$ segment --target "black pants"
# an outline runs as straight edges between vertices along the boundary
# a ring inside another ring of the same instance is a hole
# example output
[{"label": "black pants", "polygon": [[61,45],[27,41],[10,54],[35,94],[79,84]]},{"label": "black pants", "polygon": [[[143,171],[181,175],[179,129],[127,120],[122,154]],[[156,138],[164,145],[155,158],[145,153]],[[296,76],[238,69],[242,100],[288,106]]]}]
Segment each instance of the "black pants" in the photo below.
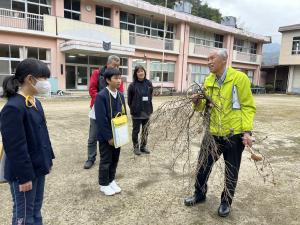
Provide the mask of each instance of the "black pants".
[{"label": "black pants", "polygon": [[138,137],[140,130],[140,126],[142,125],[141,143],[140,144],[141,149],[145,148],[147,144],[147,140],[148,136],[147,127],[146,125],[149,120],[150,119],[132,119],[133,125],[132,136],[132,140],[134,147],[138,147],[139,146]]},{"label": "black pants", "polygon": [[[207,182],[211,171],[214,164],[219,158],[222,153],[224,158],[225,164],[225,186],[222,193],[221,198],[221,202],[227,202],[231,205],[237,183],[239,170],[240,166],[242,153],[245,147],[242,141],[242,134],[238,134],[232,136],[227,139],[220,137],[214,137],[215,140],[218,146],[218,151],[217,155],[209,155],[206,162],[198,170],[197,176],[195,184],[195,195],[199,198],[205,197],[207,190]],[[200,149],[199,160],[204,158],[203,153]]]},{"label": "black pants", "polygon": [[99,143],[100,155],[99,174],[99,185],[104,186],[106,186],[110,183],[115,179],[116,169],[118,164],[120,152],[120,148],[116,148],[108,144],[108,142],[101,142]]}]

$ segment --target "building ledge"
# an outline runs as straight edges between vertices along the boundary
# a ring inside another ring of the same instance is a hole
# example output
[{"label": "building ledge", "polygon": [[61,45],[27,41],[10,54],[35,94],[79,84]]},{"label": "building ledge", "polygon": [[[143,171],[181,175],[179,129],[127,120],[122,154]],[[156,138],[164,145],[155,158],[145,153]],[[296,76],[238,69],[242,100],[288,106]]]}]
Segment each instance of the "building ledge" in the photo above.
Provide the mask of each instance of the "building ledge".
[{"label": "building ledge", "polygon": [[40,36],[44,36],[52,38],[57,38],[57,36],[50,33],[49,33],[42,31],[29,30],[25,29],[17,28],[10,27],[0,26],[0,31],[5,32],[20,33],[24,34]]},{"label": "building ledge", "polygon": [[125,55],[131,55],[133,56],[135,52],[135,48],[129,46],[119,45],[112,43],[111,44],[111,49],[107,50],[106,51],[103,47],[103,43],[98,43],[85,41],[77,40],[70,40],[64,42],[60,44],[60,49],[62,52],[71,53],[91,53],[95,54],[100,53],[114,54]]}]

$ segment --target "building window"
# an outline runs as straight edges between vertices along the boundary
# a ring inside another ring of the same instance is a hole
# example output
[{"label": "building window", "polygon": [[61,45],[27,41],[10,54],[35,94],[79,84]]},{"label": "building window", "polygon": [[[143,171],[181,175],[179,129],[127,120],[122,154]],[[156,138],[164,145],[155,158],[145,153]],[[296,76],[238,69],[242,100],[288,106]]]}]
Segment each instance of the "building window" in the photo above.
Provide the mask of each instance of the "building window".
[{"label": "building window", "polygon": [[80,0],[64,0],[64,17],[67,18],[75,20],[80,20]]},{"label": "building window", "polygon": [[300,54],[300,37],[294,37],[293,40],[292,49],[292,53],[293,55],[298,54]]},{"label": "building window", "polygon": [[18,11],[25,12],[25,1],[21,1],[13,0],[12,3],[12,10]]},{"label": "building window", "polygon": [[11,1],[0,1],[0,8],[9,9],[11,9]]},{"label": "building window", "polygon": [[253,83],[254,73],[254,71],[252,70],[248,70],[247,73],[249,79],[251,83]]},{"label": "building window", "polygon": [[37,14],[42,15],[46,14],[47,15],[51,15],[51,0],[27,0],[27,9],[29,13]]},{"label": "building window", "polygon": [[233,49],[239,52],[247,52],[244,46],[244,40],[238,39],[234,39],[234,44]]},{"label": "building window", "polygon": [[89,56],[89,64],[92,65],[96,65],[94,66],[99,67],[101,65],[106,65],[107,61],[107,58],[103,57],[93,56]]},{"label": "building window", "polygon": [[50,50],[49,49],[39,48],[28,47],[27,50],[27,57],[30,58],[34,58],[44,61],[51,61],[49,53]]},{"label": "building window", "polygon": [[107,26],[110,26],[111,24],[111,10],[112,9],[101,6],[96,5],[96,24]]},{"label": "building window", "polygon": [[21,58],[23,49],[24,48],[20,46],[10,45],[0,44],[0,59],[1,63],[0,70],[0,75],[11,75],[15,73],[15,69],[17,64],[22,60]]},{"label": "building window", "polygon": [[0,44],[0,86],[2,86],[2,83],[4,79],[6,76],[15,74],[16,68],[18,64],[22,59],[23,53],[24,48],[21,46],[10,45]]},{"label": "building window", "polygon": [[139,66],[143,66],[146,71],[147,67],[147,63],[146,60],[140,59],[133,59],[132,62],[132,74],[133,74],[135,67],[141,65]]},{"label": "building window", "polygon": [[192,82],[197,82],[199,84],[203,84],[206,76],[210,73],[208,66],[202,65],[191,64],[191,82],[194,83]]},{"label": "building window", "polygon": [[9,45],[0,44],[0,57],[4,57],[8,58],[10,54]]},{"label": "building window", "polygon": [[[25,47],[25,58],[35,58],[40,60],[46,64],[51,71],[51,49],[40,48],[30,47]],[[27,55],[26,53],[27,51]]]},{"label": "building window", "polygon": [[84,64],[89,64],[88,61],[88,56],[83,54],[66,54],[66,63]]},{"label": "building window", "polygon": [[[45,15],[43,14],[50,15],[51,15],[52,1],[53,0],[13,0],[10,2],[11,1],[7,1],[7,4],[3,7],[17,11],[25,12],[40,15]],[[0,3],[0,7],[2,4],[3,3]],[[11,7],[10,5],[11,2]]]},{"label": "building window", "polygon": [[162,64],[162,62],[160,61],[151,61],[150,68],[150,76],[152,81],[157,82],[162,82],[160,81],[167,82],[172,82],[174,81],[175,63],[171,62],[166,62]]},{"label": "building window", "polygon": [[223,35],[215,34],[214,33],[215,42],[214,43],[214,47],[219,48],[223,48],[223,42],[224,36]]},{"label": "building window", "polygon": [[[121,11],[120,14],[120,28],[123,29],[128,30],[137,34],[154,38],[163,38],[164,34],[164,22],[162,21],[156,21],[149,17],[138,16],[133,14]],[[174,27],[173,24],[167,23],[166,27],[165,38],[168,39],[174,39],[175,35]]]},{"label": "building window", "polygon": [[251,42],[250,45],[250,53],[253,54],[257,54],[257,43],[255,43]]},{"label": "building window", "polygon": [[191,29],[190,32],[189,41],[190,43],[194,43],[196,45],[208,46],[209,47],[223,48],[224,35],[215,34],[205,31],[201,30]]},{"label": "building window", "polygon": [[127,76],[128,74],[128,59],[126,58],[120,58],[120,64],[119,69],[121,72],[121,74]]}]

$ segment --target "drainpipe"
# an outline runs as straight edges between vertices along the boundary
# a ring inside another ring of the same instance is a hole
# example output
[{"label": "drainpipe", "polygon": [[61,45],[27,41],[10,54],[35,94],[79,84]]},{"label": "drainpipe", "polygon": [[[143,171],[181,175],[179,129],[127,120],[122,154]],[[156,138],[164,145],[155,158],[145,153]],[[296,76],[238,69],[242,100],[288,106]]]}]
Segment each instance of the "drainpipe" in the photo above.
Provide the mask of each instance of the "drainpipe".
[{"label": "drainpipe", "polygon": [[181,83],[181,92],[183,92],[183,76],[184,72],[185,58],[185,47],[186,37],[185,39],[186,35],[186,23],[185,21],[184,28],[184,32],[183,47],[183,64],[182,68]]}]

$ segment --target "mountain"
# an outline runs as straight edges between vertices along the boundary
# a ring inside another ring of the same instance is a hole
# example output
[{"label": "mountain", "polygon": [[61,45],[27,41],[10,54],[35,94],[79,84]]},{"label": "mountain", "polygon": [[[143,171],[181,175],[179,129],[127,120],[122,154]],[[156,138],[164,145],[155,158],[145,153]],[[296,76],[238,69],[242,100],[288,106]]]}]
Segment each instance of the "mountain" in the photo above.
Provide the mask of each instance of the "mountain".
[{"label": "mountain", "polygon": [[269,43],[271,44],[267,44],[263,45],[262,56],[263,54],[262,65],[263,66],[271,66],[278,65],[279,61],[280,49],[280,44],[276,43]]}]

